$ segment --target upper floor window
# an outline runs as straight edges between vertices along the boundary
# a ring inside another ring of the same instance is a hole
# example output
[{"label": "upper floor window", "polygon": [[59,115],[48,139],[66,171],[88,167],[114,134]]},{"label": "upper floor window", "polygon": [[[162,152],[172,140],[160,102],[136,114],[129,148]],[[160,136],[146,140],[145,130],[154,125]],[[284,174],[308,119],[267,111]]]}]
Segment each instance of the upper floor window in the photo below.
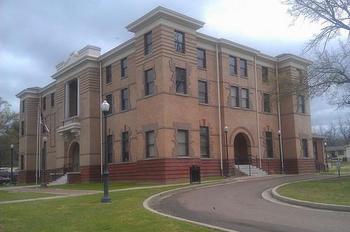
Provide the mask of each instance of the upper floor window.
[{"label": "upper floor window", "polygon": [[155,134],[154,130],[150,131],[147,131],[146,134],[146,158],[150,158],[155,157]]},{"label": "upper floor window", "polygon": [[298,112],[303,113],[305,113],[305,97],[303,95],[299,95],[298,98]]},{"label": "upper floor window", "polygon": [[126,132],[122,132],[121,138],[122,142],[121,140],[122,149],[121,147],[122,151],[122,162],[126,162],[129,161],[129,134],[127,130]]},{"label": "upper floor window", "polygon": [[128,99],[129,97],[128,88],[124,88],[126,89],[122,89],[121,92],[121,111],[129,110],[128,109],[129,103],[129,99]]},{"label": "upper floor window", "polygon": [[207,82],[205,81],[198,81],[198,94],[199,102],[202,103],[206,103],[207,105],[208,101],[208,95]]},{"label": "upper floor window", "polygon": [[21,109],[22,113],[26,112],[25,111],[25,100],[22,100]]},{"label": "upper floor window", "polygon": [[24,136],[25,134],[25,125],[24,121],[21,121],[21,136]]},{"label": "upper floor window", "polygon": [[50,100],[51,98],[51,107],[54,107],[55,103],[55,93],[51,93]]},{"label": "upper floor window", "polygon": [[107,138],[107,155],[108,163],[112,163],[113,161],[113,135],[108,135]]},{"label": "upper floor window", "polygon": [[198,48],[197,49],[197,67],[202,68],[206,68],[206,51],[204,49]]},{"label": "upper floor window", "polygon": [[185,51],[185,37],[184,33],[179,31],[175,31],[175,48],[177,52],[179,52],[184,53]]},{"label": "upper floor window", "polygon": [[144,54],[147,55],[151,53],[152,53],[152,31],[149,32],[144,35]]},{"label": "upper floor window", "polygon": [[204,126],[203,126],[201,127],[200,128],[200,153],[201,157],[209,158],[209,128]]},{"label": "upper floor window", "polygon": [[270,101],[270,94],[268,94],[264,93],[263,96],[264,100],[263,98],[264,101],[263,102],[264,112],[271,112]]},{"label": "upper floor window", "polygon": [[121,79],[122,79],[127,77],[127,58],[123,58],[120,63],[121,69]]},{"label": "upper floor window", "polygon": [[110,105],[109,110],[107,113],[107,114],[111,114],[113,110],[113,101],[112,94],[108,94],[110,95],[106,95],[106,100],[109,104]]},{"label": "upper floor window", "polygon": [[188,140],[189,142],[188,134],[188,130],[184,130],[181,129],[177,130],[177,150],[178,156],[188,156],[189,154],[189,145]]},{"label": "upper floor window", "polygon": [[264,66],[262,66],[262,78],[263,82],[267,82],[268,80],[268,68]]},{"label": "upper floor window", "polygon": [[243,88],[241,90],[241,107],[245,108],[249,108],[249,91],[250,90]]},{"label": "upper floor window", "polygon": [[42,108],[45,112],[46,108],[46,97],[43,97],[42,100]]},{"label": "upper floor window", "polygon": [[240,59],[240,76],[242,76],[247,77],[248,75],[247,60],[243,59]]},{"label": "upper floor window", "polygon": [[229,56],[229,69],[230,75],[236,75],[237,73],[237,61],[236,57],[232,56]]},{"label": "upper floor window", "polygon": [[78,81],[77,79],[73,79],[66,84],[66,101],[65,99],[66,107],[66,117],[70,117],[77,116],[78,114]]},{"label": "upper floor window", "polygon": [[186,74],[186,70],[181,68],[176,67],[176,71],[175,69],[176,75],[176,92],[178,93],[187,94],[187,85]]},{"label": "upper floor window", "polygon": [[266,149],[267,157],[269,158],[273,158],[273,143],[272,132],[268,131],[265,132],[266,145]]},{"label": "upper floor window", "polygon": [[106,79],[106,84],[111,83],[112,79],[112,69],[111,65],[109,65],[105,67]]},{"label": "upper floor window", "polygon": [[298,78],[299,84],[303,84],[304,80],[304,74],[302,70],[301,69],[297,69],[298,74]]},{"label": "upper floor window", "polygon": [[308,143],[307,139],[302,139],[301,144],[302,142],[302,147],[303,157],[308,157]]},{"label": "upper floor window", "polygon": [[230,96],[231,106],[235,107],[239,107],[239,88],[235,86],[231,86],[230,91]]},{"label": "upper floor window", "polygon": [[155,93],[155,74],[153,69],[150,69],[145,71],[145,83],[144,81],[145,87],[145,96],[152,95]]}]

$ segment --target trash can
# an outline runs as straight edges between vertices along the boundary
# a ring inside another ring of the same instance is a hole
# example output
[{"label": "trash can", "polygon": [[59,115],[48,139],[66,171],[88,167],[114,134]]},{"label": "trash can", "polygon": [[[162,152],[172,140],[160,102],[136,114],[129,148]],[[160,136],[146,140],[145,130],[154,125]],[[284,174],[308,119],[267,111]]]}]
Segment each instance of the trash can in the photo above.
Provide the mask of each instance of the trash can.
[{"label": "trash can", "polygon": [[190,182],[191,184],[195,183],[199,183],[201,182],[200,167],[201,166],[193,165],[190,168]]}]

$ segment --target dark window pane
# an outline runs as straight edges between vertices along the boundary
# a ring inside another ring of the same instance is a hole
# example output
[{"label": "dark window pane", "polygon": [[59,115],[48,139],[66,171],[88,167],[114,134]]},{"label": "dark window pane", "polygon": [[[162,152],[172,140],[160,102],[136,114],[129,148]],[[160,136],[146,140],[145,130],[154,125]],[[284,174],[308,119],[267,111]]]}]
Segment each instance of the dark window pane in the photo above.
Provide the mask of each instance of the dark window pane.
[{"label": "dark window pane", "polygon": [[241,107],[245,108],[249,108],[249,91],[250,90],[243,88],[241,90]]},{"label": "dark window pane", "polygon": [[176,92],[179,93],[187,94],[187,89],[186,74],[186,70],[181,68],[176,68]]},{"label": "dark window pane", "polygon": [[25,126],[24,121],[21,121],[21,135],[24,136],[25,134]]},{"label": "dark window pane", "polygon": [[126,162],[129,161],[129,137],[128,132],[122,132],[122,162]]},{"label": "dark window pane", "polygon": [[177,146],[178,156],[187,156],[189,155],[188,150],[189,152],[188,145],[188,131],[186,130],[178,130],[177,133]]},{"label": "dark window pane", "polygon": [[51,99],[50,97],[51,101],[51,107],[54,107],[55,103],[55,93],[51,93]]},{"label": "dark window pane", "polygon": [[154,131],[150,131],[146,132],[146,158],[155,157],[155,135]]},{"label": "dark window pane", "polygon": [[129,96],[128,91],[128,89],[126,88],[124,89],[122,89],[121,92],[121,110],[124,111],[124,110],[128,110],[129,103],[128,94]]},{"label": "dark window pane", "polygon": [[209,128],[207,127],[200,127],[200,151],[201,157],[209,157]]},{"label": "dark window pane", "polygon": [[236,75],[237,73],[237,61],[236,57],[230,56],[229,57],[229,67],[230,75]]},{"label": "dark window pane", "polygon": [[46,110],[46,97],[43,97],[42,102],[42,109],[45,110]]},{"label": "dark window pane", "polygon": [[302,145],[303,157],[308,157],[308,143],[307,139],[302,139]]},{"label": "dark window pane", "polygon": [[113,137],[112,135],[108,135],[107,138],[107,155],[108,163],[112,163],[113,161]]},{"label": "dark window pane", "polygon": [[109,114],[111,114],[113,111],[113,99],[112,94],[106,96],[106,101],[109,103],[110,107],[108,113]]},{"label": "dark window pane", "polygon": [[204,49],[197,48],[197,67],[202,68],[206,68],[206,53]]},{"label": "dark window pane", "polygon": [[152,43],[152,31],[149,32],[144,35],[144,54],[147,55],[151,53],[152,53],[153,46]]},{"label": "dark window pane", "polygon": [[25,111],[25,100],[22,100],[22,113],[26,112]]},{"label": "dark window pane", "polygon": [[298,98],[298,112],[303,113],[305,113],[305,97],[301,95],[299,95]]},{"label": "dark window pane", "polygon": [[231,106],[234,107],[239,107],[239,91],[238,87],[234,86],[232,86],[231,89],[230,94],[231,102]]},{"label": "dark window pane", "polygon": [[199,90],[198,94],[199,102],[202,103],[208,103],[208,97],[207,82],[205,81],[198,81],[198,92]]},{"label": "dark window pane", "polygon": [[24,170],[24,155],[21,155],[20,166],[21,170]]},{"label": "dark window pane", "polygon": [[145,71],[145,96],[149,95],[153,95],[155,92],[155,74],[153,69],[150,69]]},{"label": "dark window pane", "polygon": [[106,66],[105,70],[106,74],[106,84],[110,83],[112,80],[112,70],[111,65],[107,65],[109,66]]},{"label": "dark window pane", "polygon": [[68,83],[68,117],[72,117],[77,115],[78,113],[78,83],[76,78]]},{"label": "dark window pane", "polygon": [[273,143],[272,132],[265,132],[266,140],[266,147],[267,157],[269,158],[273,158]]},{"label": "dark window pane", "polygon": [[185,37],[184,33],[179,31],[175,31],[175,48],[177,52],[179,52],[184,53],[185,51]]},{"label": "dark window pane", "polygon": [[263,66],[262,67],[262,80],[265,82],[269,81],[268,80],[268,68]]},{"label": "dark window pane", "polygon": [[265,92],[263,96],[264,98],[264,112],[271,112],[270,103],[270,96],[269,94],[265,94]]},{"label": "dark window pane", "polygon": [[243,59],[240,59],[240,75],[246,77],[248,76],[247,64],[247,60]]},{"label": "dark window pane", "polygon": [[127,75],[127,58],[123,58],[121,61],[121,77],[122,79],[126,77]]}]

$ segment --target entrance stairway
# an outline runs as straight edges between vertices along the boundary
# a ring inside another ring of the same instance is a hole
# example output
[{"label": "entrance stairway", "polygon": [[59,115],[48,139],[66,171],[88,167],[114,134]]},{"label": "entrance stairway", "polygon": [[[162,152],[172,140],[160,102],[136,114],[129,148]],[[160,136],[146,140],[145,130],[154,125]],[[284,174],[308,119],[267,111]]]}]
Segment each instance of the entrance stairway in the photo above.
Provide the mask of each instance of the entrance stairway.
[{"label": "entrance stairway", "polygon": [[68,180],[67,178],[67,174],[64,174],[64,175],[49,183],[50,186],[54,185],[58,185],[67,184]]},{"label": "entrance stairway", "polygon": [[267,176],[268,174],[267,172],[255,166],[247,164],[241,165],[239,165],[235,164],[235,169],[240,171],[242,173],[249,176]]}]

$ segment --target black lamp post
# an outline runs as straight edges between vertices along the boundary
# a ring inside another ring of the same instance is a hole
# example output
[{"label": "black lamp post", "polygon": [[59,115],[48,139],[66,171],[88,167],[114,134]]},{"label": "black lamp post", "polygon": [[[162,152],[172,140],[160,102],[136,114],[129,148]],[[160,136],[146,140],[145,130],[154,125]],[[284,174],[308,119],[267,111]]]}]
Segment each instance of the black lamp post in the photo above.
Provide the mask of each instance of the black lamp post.
[{"label": "black lamp post", "polygon": [[284,156],[282,151],[281,142],[281,130],[278,130],[278,133],[279,147],[280,163],[281,167],[281,174],[284,174],[285,173],[284,166]]},{"label": "black lamp post", "polygon": [[104,195],[101,200],[102,203],[110,203],[111,201],[110,196],[109,198],[108,181],[109,174],[108,169],[107,148],[108,150],[107,137],[107,115],[109,111],[110,107],[109,103],[108,103],[105,99],[101,105],[101,109],[104,116],[104,136],[105,140],[104,161],[103,172],[104,190]]},{"label": "black lamp post", "polygon": [[11,172],[10,176],[11,174],[10,178],[11,184],[14,184],[13,171],[13,159],[14,159],[13,155],[14,145],[12,144],[10,145],[11,151]]},{"label": "black lamp post", "polygon": [[229,175],[229,164],[228,149],[228,140],[227,136],[229,128],[230,127],[226,126],[224,127],[225,137],[226,153],[226,169],[225,176],[228,177]]},{"label": "black lamp post", "polygon": [[325,159],[326,163],[326,170],[328,173],[329,168],[328,163],[328,156],[326,148],[327,150],[327,142],[324,142],[324,146],[325,156],[326,161]]},{"label": "black lamp post", "polygon": [[43,138],[43,146],[42,163],[42,174],[41,183],[41,187],[47,187],[46,178],[46,163],[47,147],[47,138],[45,135]]}]

